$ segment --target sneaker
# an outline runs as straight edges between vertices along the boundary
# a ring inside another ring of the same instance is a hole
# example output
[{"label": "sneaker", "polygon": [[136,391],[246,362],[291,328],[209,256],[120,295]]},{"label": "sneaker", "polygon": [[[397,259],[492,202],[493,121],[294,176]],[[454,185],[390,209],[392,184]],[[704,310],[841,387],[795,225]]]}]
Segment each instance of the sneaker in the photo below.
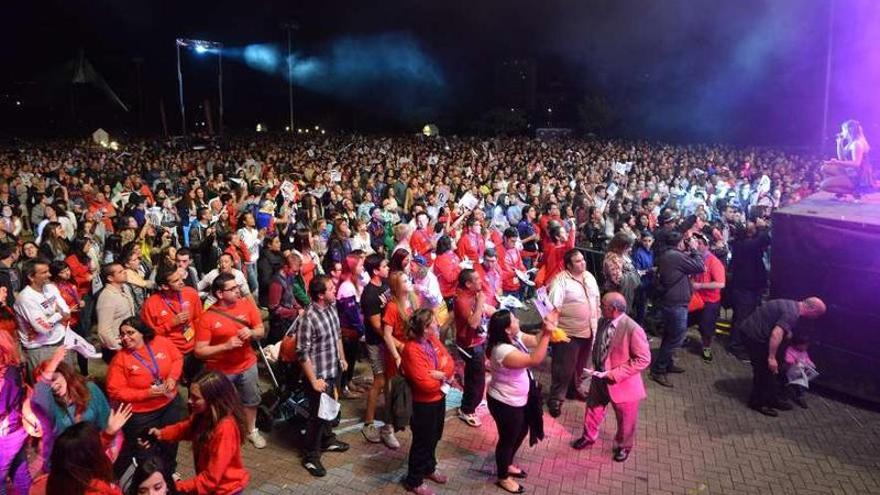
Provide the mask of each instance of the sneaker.
[{"label": "sneaker", "polygon": [[364,425],[361,431],[365,439],[370,443],[378,443],[382,442],[378,428],[372,423]]},{"label": "sneaker", "polygon": [[342,389],[341,397],[344,399],[354,399],[361,398],[360,394],[354,391],[347,386]]},{"label": "sneaker", "polygon": [[401,445],[395,435],[393,429],[390,425],[386,425],[381,428],[380,433],[380,437],[382,442],[389,448],[393,450],[399,449]]},{"label": "sneaker", "polygon": [[322,451],[327,452],[335,452],[340,453],[348,451],[351,446],[347,443],[339,440],[335,440],[326,446],[322,448]]},{"label": "sneaker", "polygon": [[712,349],[707,347],[702,349],[702,357],[704,361],[704,362],[708,363],[712,362],[713,358],[713,356]]},{"label": "sneaker", "polygon": [[673,363],[669,365],[666,371],[669,373],[680,374],[685,372],[685,369]]},{"label": "sneaker", "polygon": [[324,477],[326,474],[326,470],[323,466],[320,460],[303,460],[302,465],[312,476],[317,477]]},{"label": "sneaker", "polygon": [[468,414],[463,412],[459,409],[458,417],[467,424],[472,427],[481,427],[481,422],[478,416],[474,413]]},{"label": "sneaker", "polygon": [[267,444],[265,438],[262,436],[257,428],[254,428],[248,436],[248,440],[252,443],[255,448],[260,449],[265,448]]}]

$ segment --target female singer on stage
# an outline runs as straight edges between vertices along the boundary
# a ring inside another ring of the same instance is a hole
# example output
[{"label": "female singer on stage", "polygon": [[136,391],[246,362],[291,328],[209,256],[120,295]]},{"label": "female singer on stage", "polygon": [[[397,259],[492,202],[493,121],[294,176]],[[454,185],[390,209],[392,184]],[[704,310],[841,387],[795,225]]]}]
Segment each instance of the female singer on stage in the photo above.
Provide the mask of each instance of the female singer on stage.
[{"label": "female singer on stage", "polygon": [[832,192],[839,199],[848,194],[852,194],[855,200],[859,200],[863,192],[870,191],[874,185],[874,177],[869,158],[870,146],[865,138],[860,122],[853,120],[848,120],[841,125],[841,130],[836,139],[837,159],[832,159],[825,162],[822,169],[825,178],[820,187],[822,191]]}]

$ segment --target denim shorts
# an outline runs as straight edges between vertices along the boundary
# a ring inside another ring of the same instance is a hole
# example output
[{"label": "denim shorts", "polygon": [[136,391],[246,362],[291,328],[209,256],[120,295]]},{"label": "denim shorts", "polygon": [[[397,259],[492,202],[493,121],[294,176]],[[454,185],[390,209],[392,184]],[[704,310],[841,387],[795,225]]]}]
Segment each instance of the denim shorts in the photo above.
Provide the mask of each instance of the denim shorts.
[{"label": "denim shorts", "polygon": [[227,374],[226,377],[232,382],[239,394],[243,405],[249,407],[254,407],[260,404],[261,400],[261,393],[258,381],[258,374],[257,363],[240,373],[234,374]]}]

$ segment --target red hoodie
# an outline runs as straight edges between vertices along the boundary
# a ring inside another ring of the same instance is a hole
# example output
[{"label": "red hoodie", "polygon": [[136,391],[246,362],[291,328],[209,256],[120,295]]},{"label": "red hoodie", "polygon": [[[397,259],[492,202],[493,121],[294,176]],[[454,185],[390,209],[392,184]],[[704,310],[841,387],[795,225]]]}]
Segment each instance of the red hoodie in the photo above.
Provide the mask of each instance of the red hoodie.
[{"label": "red hoodie", "polygon": [[230,414],[218,422],[204,443],[198,443],[198,432],[192,430],[192,425],[194,420],[192,416],[181,422],[161,428],[158,437],[161,441],[174,443],[185,439],[192,441],[196,476],[192,478],[178,481],[175,486],[180,493],[206,495],[230,495],[242,492],[247,487],[249,480],[249,473],[244,467],[241,454],[241,434],[235,420]]}]

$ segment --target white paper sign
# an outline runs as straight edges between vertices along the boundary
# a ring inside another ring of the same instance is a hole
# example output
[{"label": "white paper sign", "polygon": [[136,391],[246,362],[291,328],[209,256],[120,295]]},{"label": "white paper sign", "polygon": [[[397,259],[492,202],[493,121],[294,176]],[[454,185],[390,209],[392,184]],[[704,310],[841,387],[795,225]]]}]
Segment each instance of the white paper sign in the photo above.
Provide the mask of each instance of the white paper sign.
[{"label": "white paper sign", "polygon": [[475,210],[479,203],[479,201],[471,192],[466,192],[458,202],[458,205],[464,209],[470,211]]}]

